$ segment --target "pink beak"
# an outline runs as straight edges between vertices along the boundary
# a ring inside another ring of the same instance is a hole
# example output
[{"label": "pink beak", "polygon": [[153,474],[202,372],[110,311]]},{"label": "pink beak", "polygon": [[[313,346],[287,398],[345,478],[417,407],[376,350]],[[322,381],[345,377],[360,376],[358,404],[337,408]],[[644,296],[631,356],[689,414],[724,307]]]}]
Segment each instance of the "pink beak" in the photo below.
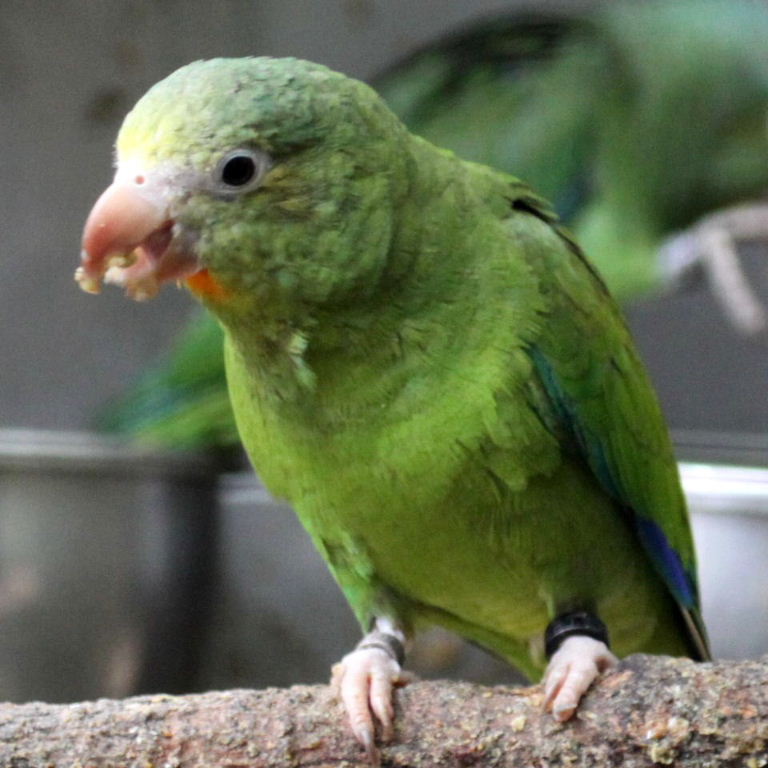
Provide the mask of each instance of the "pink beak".
[{"label": "pink beak", "polygon": [[157,292],[162,282],[181,279],[195,273],[199,267],[195,259],[173,247],[173,221],[169,218],[164,205],[145,192],[139,184],[116,181],[106,189],[98,199],[88,217],[83,232],[81,264],[74,277],[86,292],[99,293],[103,281],[124,286],[128,295],[137,300],[152,298]]}]

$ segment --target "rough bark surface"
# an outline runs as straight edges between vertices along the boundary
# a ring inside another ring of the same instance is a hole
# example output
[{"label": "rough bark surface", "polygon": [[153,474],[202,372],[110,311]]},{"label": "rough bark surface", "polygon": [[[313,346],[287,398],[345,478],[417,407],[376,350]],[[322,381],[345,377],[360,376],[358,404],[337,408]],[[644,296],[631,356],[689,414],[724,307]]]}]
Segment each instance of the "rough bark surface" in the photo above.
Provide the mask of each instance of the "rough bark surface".
[{"label": "rough bark surface", "polygon": [[[768,660],[703,664],[663,657],[633,656],[593,687],[574,721],[560,726],[541,711],[541,688],[486,687],[456,682],[416,682],[397,692],[397,736],[381,750],[383,766],[565,766],[634,767],[645,766],[744,766],[754,768],[768,765]],[[134,768],[281,768],[285,766],[365,766],[361,751],[349,734],[336,699],[327,686],[297,686],[289,689],[241,690],[175,697],[147,696],[118,701],[106,700],[68,705],[0,704],[0,766],[19,768]]]}]

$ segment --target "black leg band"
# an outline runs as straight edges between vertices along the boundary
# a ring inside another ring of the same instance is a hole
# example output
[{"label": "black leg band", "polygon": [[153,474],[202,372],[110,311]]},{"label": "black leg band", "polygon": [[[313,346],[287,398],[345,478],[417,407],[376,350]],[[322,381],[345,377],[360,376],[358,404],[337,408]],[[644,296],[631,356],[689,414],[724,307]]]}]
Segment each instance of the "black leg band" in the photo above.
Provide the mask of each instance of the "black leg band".
[{"label": "black leg band", "polygon": [[547,658],[551,658],[562,644],[564,640],[571,636],[578,635],[587,636],[604,643],[609,647],[609,639],[607,627],[597,616],[586,611],[574,611],[558,615],[548,626],[545,633],[545,651]]},{"label": "black leg band", "polygon": [[395,636],[378,630],[374,630],[366,635],[355,648],[360,649],[367,649],[376,648],[384,651],[394,660],[402,666],[405,660],[405,651],[403,643]]}]

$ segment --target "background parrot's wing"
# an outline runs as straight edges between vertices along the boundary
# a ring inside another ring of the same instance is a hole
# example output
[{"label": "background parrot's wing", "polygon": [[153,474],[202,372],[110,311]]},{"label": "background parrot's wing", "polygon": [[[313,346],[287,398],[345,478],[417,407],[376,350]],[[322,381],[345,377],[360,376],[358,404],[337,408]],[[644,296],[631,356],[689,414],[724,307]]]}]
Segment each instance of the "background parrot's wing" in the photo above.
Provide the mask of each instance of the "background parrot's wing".
[{"label": "background parrot's wing", "polygon": [[200,313],[194,317],[168,353],[145,372],[136,384],[118,402],[111,402],[98,421],[99,428],[131,435],[149,444],[191,450],[213,446],[224,447],[237,445],[238,440],[225,383],[223,352],[223,332],[216,320],[209,313]]},{"label": "background parrot's wing", "polygon": [[555,228],[565,247],[538,247],[532,263],[549,301],[546,320],[528,351],[551,410],[541,418],[557,431],[565,447],[586,462],[605,490],[617,501],[617,507],[627,515],[642,547],[680,607],[689,631],[694,654],[706,659],[709,655],[704,627],[700,615],[694,551],[687,510],[666,425],[648,376],[635,350],[623,318],[594,269],[542,201],[532,195],[522,195],[513,207],[529,212]]}]

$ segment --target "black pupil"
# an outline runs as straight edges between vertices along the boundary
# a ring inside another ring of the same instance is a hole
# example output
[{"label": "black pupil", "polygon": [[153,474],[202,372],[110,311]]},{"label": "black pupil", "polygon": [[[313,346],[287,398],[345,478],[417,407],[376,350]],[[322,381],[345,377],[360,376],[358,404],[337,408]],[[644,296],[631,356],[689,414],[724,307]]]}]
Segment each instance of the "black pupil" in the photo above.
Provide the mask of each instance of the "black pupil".
[{"label": "black pupil", "polygon": [[224,165],[221,172],[222,181],[227,185],[236,187],[244,185],[251,181],[256,172],[256,165],[253,159],[246,155],[238,155],[229,159]]}]

